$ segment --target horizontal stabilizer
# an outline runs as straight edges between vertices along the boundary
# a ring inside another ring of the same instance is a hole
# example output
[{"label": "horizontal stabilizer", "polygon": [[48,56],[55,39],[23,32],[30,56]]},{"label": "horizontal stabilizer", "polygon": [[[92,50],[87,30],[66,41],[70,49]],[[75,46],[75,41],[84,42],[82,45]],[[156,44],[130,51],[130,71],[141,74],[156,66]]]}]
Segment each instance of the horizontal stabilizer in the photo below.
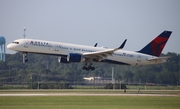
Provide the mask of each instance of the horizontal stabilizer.
[{"label": "horizontal stabilizer", "polygon": [[155,61],[162,60],[170,58],[171,57],[165,56],[167,57],[157,57],[149,59],[147,60],[150,61]]}]

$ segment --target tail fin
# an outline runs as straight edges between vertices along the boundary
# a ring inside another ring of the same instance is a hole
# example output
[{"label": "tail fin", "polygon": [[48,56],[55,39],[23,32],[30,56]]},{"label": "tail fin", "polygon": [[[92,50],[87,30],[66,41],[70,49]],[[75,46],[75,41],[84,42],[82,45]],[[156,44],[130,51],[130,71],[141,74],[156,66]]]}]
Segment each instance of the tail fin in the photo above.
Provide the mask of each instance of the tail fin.
[{"label": "tail fin", "polygon": [[166,43],[168,40],[172,32],[173,31],[165,31],[163,32],[159,35],[147,45],[139,51],[138,52],[150,55],[157,56],[159,57],[163,49],[166,44]]}]

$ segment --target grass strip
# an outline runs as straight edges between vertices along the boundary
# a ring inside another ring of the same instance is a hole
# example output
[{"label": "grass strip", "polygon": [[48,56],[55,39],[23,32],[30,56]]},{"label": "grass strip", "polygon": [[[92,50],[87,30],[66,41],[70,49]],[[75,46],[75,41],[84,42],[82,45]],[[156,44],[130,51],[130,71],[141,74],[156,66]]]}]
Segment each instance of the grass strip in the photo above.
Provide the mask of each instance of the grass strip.
[{"label": "grass strip", "polygon": [[180,105],[180,97],[155,97],[135,96],[116,96],[118,97],[112,96],[31,96],[29,97],[0,97],[0,109],[121,109],[119,108],[128,109],[175,109],[179,109]]}]

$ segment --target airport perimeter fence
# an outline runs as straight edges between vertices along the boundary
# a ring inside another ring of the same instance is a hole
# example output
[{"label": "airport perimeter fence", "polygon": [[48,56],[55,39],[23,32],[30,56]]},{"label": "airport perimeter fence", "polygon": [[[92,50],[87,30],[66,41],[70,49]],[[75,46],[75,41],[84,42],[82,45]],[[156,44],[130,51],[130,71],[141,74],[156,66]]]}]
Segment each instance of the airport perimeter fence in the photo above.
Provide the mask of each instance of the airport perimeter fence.
[{"label": "airport perimeter fence", "polygon": [[118,89],[116,90],[120,89],[135,90],[169,90],[180,90],[180,86],[176,85],[160,84],[152,84],[140,83],[142,84],[136,83],[123,83],[117,82],[114,84],[113,85],[111,81],[104,81],[99,82],[95,81],[85,81],[81,82],[38,82],[22,83],[16,82],[2,83],[1,81],[0,86],[0,90],[7,89]]}]

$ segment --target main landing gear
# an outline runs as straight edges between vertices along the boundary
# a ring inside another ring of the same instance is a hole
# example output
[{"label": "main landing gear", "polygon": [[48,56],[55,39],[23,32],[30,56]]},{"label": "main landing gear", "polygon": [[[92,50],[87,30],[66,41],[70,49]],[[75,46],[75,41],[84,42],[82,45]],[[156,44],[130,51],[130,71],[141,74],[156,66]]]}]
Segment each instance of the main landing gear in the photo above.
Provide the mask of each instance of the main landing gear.
[{"label": "main landing gear", "polygon": [[28,53],[27,52],[23,52],[23,63],[28,62],[28,58],[27,55]]},{"label": "main landing gear", "polygon": [[82,69],[85,70],[89,71],[90,70],[95,70],[95,67],[94,67],[90,65],[88,66],[83,66]]},{"label": "main landing gear", "polygon": [[[85,61],[85,64],[82,68],[82,69],[87,71],[92,70],[92,71],[95,70],[95,67],[92,66],[93,61],[92,60],[88,60],[88,61]],[[90,65],[87,65],[88,62],[89,62]]]}]

